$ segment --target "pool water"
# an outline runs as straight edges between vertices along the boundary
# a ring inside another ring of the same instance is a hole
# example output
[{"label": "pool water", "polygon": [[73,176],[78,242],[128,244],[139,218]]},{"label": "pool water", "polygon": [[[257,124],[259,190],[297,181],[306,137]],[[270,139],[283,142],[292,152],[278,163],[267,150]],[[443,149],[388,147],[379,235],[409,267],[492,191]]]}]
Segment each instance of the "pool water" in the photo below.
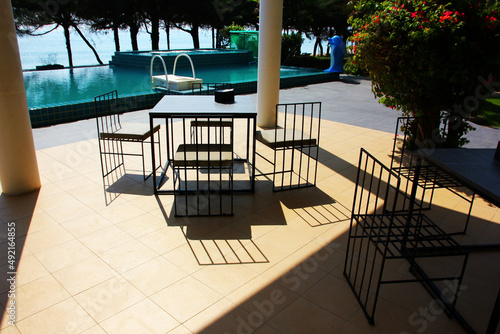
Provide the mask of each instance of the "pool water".
[{"label": "pool water", "polygon": [[[152,93],[150,86],[150,76],[149,69],[126,68],[110,66],[90,67],[43,71],[30,71],[24,72],[24,78],[29,108],[40,107],[45,105],[64,104],[76,101],[91,99],[95,96],[117,89],[120,96],[144,93]],[[219,82],[232,83],[257,81],[257,64],[250,64],[227,67],[203,68],[195,69],[197,78],[202,78],[204,82]],[[293,77],[323,72],[318,70],[302,68],[282,67],[280,77]],[[177,69],[175,75],[192,76],[191,69]],[[156,76],[164,73],[155,72]]]}]

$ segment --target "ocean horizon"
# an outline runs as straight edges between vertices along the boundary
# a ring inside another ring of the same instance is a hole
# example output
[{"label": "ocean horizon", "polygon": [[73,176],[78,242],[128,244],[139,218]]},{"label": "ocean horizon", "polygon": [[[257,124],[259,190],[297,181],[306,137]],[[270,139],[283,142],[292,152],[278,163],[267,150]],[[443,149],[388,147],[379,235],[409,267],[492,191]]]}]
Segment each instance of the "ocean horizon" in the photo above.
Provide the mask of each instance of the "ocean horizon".
[{"label": "ocean horizon", "polygon": [[[18,41],[22,66],[22,70],[31,70],[40,65],[55,64],[60,64],[68,68],[69,64],[63,30],[61,27],[45,35],[37,36],[18,36]],[[108,64],[115,52],[115,45],[112,32],[92,32],[82,29],[85,36],[94,47],[103,63]],[[74,66],[90,66],[99,64],[92,51],[78,34],[72,30],[70,37]],[[183,31],[176,29],[170,29],[170,49],[193,49],[193,44],[191,35]],[[151,43],[150,34],[143,30],[137,35],[139,50],[151,50]],[[200,29],[200,48],[212,48],[212,30]],[[131,51],[132,49],[129,33],[128,31],[119,31],[120,45],[121,51]],[[301,49],[301,53],[312,53],[314,45],[314,40],[309,40],[304,37],[304,42]],[[160,50],[167,50],[166,33],[164,30],[160,32]],[[327,48],[327,41],[322,46]]]}]

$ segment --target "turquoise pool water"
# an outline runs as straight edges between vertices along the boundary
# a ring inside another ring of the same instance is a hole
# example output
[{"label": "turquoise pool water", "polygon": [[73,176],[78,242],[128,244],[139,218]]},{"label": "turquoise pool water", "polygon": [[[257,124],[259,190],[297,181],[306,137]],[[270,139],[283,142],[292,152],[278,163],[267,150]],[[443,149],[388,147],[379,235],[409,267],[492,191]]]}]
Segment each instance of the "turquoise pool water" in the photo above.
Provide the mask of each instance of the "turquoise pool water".
[{"label": "turquoise pool water", "polygon": [[[91,99],[95,96],[117,89],[120,96],[139,94],[143,93],[147,94],[151,93],[149,69],[139,69],[108,66],[98,66],[69,69],[42,71],[30,71],[24,72],[25,85],[29,107],[33,108],[49,105],[70,103],[76,101]],[[202,78],[204,82],[227,82],[231,83],[250,82],[257,80],[257,64],[226,67],[204,68],[195,69],[197,78]],[[312,69],[284,67],[281,70],[281,78],[306,76],[315,73],[323,72]],[[176,69],[176,74],[181,75],[191,76],[191,70]]]}]

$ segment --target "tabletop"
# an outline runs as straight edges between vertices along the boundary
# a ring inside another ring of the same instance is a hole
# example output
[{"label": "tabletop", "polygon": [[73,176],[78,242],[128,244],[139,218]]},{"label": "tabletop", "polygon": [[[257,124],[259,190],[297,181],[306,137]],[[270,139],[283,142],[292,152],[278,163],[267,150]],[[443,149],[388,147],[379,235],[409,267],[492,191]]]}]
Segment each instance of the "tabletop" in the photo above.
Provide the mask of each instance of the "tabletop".
[{"label": "tabletop", "polygon": [[470,149],[460,148],[458,149],[420,149],[419,153],[421,157],[442,169],[459,180],[468,187],[490,203],[500,207],[500,161],[494,160],[495,149]]},{"label": "tabletop", "polygon": [[200,114],[206,115],[212,113],[223,116],[248,117],[255,117],[257,113],[255,106],[250,96],[235,96],[235,103],[231,104],[216,103],[213,95],[166,95],[150,110],[150,114],[156,116],[160,116],[164,114],[171,116],[195,115]]}]

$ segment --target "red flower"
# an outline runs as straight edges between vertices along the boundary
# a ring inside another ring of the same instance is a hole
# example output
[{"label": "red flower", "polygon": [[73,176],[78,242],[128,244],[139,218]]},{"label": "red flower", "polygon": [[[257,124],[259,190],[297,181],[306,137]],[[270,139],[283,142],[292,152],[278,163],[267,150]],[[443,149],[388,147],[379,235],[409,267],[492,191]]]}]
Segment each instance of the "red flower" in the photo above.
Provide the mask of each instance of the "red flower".
[{"label": "red flower", "polygon": [[450,11],[446,11],[440,17],[440,23],[444,23],[445,21],[449,21],[453,23],[457,23],[458,21],[458,20],[457,16],[462,15],[456,11],[454,12]]}]

